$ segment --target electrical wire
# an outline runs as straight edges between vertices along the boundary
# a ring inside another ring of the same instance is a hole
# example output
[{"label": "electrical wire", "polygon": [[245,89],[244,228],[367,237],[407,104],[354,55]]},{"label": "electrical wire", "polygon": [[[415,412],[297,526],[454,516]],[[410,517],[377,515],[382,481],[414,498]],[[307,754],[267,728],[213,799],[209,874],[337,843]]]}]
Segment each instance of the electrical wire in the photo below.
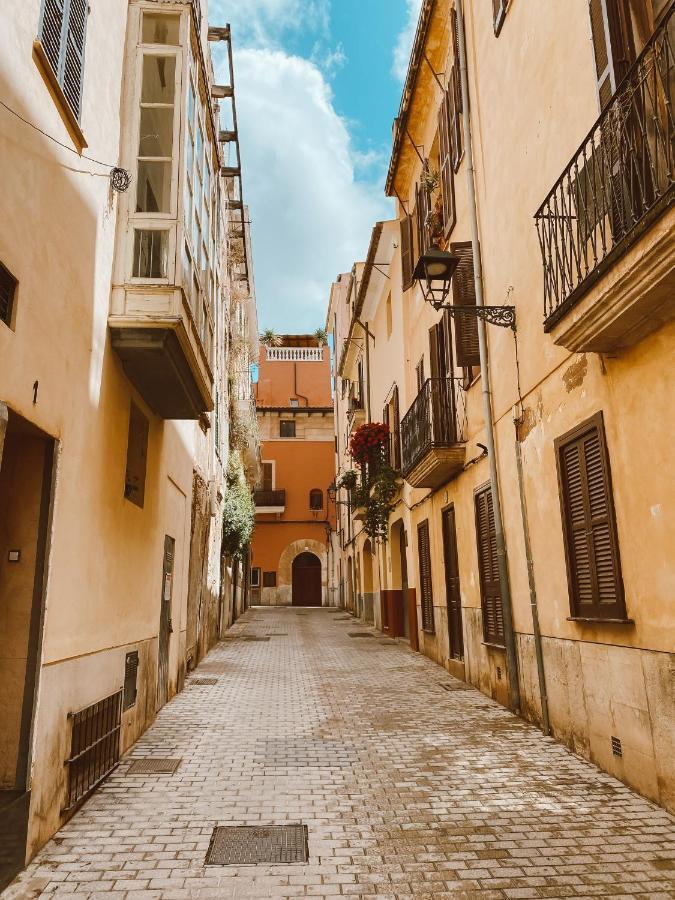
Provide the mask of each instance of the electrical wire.
[{"label": "electrical wire", "polygon": [[[79,153],[78,151],[55,138],[17,112],[2,100],[0,98],[0,106],[4,107],[8,112],[55,144],[83,159],[111,170],[116,168],[116,164],[110,164]],[[86,174],[98,174],[87,172],[84,170],[71,170],[82,172]]]}]

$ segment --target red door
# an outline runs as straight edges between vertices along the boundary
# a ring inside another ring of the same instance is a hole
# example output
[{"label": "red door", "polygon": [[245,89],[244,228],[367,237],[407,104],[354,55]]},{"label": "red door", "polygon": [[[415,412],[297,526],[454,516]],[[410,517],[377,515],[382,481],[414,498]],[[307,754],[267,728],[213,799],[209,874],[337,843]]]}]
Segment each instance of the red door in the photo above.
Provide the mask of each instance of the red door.
[{"label": "red door", "polygon": [[292,568],[292,606],[307,606],[318,607],[322,606],[321,575],[321,562],[315,554],[308,552],[299,554],[295,559]]}]

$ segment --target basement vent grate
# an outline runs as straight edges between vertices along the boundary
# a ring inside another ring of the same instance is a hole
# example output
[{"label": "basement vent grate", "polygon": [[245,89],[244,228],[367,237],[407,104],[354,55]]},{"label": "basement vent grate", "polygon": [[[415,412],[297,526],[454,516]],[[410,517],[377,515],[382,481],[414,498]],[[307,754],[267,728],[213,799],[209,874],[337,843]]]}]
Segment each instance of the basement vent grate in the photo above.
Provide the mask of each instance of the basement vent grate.
[{"label": "basement vent grate", "polygon": [[446,683],[440,684],[440,687],[449,692],[460,691],[464,691],[471,690],[470,686],[461,682],[456,683]]},{"label": "basement vent grate", "polygon": [[181,759],[156,758],[146,758],[133,760],[127,772],[128,775],[174,774],[181,762]]},{"label": "basement vent grate", "polygon": [[279,826],[218,826],[214,829],[204,865],[249,865],[306,863],[308,859],[308,837],[307,826],[300,824]]},{"label": "basement vent grate", "polygon": [[218,684],[218,678],[212,677],[206,677],[204,678],[192,678],[189,683],[192,685],[201,686],[212,686]]},{"label": "basement vent grate", "polygon": [[611,735],[611,746],[613,755],[617,757],[622,757],[622,747],[621,740],[617,737]]},{"label": "basement vent grate", "polygon": [[351,638],[372,638],[375,636],[369,632],[364,632],[361,631],[357,632],[347,632],[347,636]]}]

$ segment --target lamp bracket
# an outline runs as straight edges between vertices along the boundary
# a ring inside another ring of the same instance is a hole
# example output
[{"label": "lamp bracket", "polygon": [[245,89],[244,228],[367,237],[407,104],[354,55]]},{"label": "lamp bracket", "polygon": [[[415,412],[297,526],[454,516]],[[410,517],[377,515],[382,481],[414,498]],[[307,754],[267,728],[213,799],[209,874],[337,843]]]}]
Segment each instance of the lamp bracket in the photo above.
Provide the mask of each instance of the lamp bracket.
[{"label": "lamp bracket", "polygon": [[515,307],[510,305],[492,306],[458,305],[448,304],[440,303],[442,304],[432,304],[437,309],[447,311],[449,315],[453,316],[457,315],[470,316],[474,316],[482,319],[490,324],[502,327],[508,327],[516,331],[516,324]]}]

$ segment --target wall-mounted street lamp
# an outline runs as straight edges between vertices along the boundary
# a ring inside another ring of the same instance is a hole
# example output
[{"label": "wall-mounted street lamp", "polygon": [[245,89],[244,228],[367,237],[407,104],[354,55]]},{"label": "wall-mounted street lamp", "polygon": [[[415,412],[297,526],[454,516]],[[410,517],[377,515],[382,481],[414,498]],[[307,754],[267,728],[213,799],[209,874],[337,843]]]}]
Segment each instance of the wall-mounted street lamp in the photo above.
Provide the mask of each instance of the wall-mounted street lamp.
[{"label": "wall-mounted street lamp", "polygon": [[515,329],[515,307],[506,305],[498,306],[459,305],[447,303],[451,286],[451,281],[461,261],[461,257],[433,245],[421,255],[413,273],[413,278],[420,283],[425,301],[430,303],[436,310],[447,310],[451,316],[462,315],[481,318],[490,324]]}]

